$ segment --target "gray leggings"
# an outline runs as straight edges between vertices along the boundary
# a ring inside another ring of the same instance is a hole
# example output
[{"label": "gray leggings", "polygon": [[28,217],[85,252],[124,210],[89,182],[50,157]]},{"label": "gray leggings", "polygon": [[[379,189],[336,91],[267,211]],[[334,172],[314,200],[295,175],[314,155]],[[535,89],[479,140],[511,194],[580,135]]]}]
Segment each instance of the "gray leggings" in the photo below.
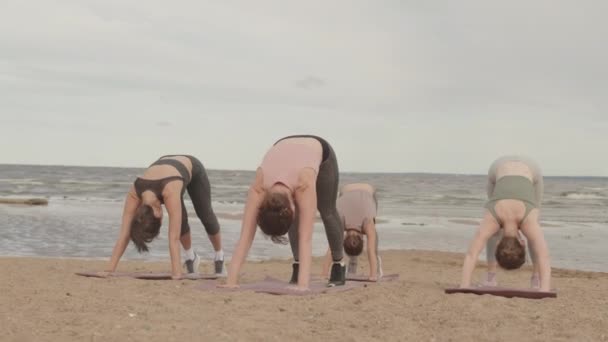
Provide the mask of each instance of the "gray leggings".
[{"label": "gray leggings", "polygon": [[[343,256],[343,245],[344,233],[340,218],[336,207],[336,203],[339,186],[339,172],[337,160],[335,153],[329,143],[320,137],[309,135],[298,135],[286,137],[280,140],[298,137],[307,137],[317,139],[321,144],[323,148],[323,154],[322,161],[319,168],[316,184],[317,200],[317,207],[324,225],[333,260],[336,262],[342,260]],[[299,255],[298,219],[296,216],[294,223],[290,229],[288,234],[294,260],[298,261]]]},{"label": "gray leggings", "polygon": [[[220,228],[218,220],[212,208],[211,191],[210,183],[206,172],[203,165],[197,158],[189,157],[192,162],[192,178],[187,190],[192,202],[196,213],[204,227],[208,235],[215,235],[219,233]],[[185,208],[182,204],[183,209],[185,212]],[[187,221],[187,215],[185,215]]]},{"label": "gray leggings", "polygon": [[[204,227],[208,235],[215,235],[219,232],[220,228],[218,220],[212,208],[211,199],[211,189],[209,180],[203,164],[195,157],[188,155],[183,155],[191,160],[192,166],[192,176],[186,188],[194,207],[196,213]],[[190,231],[188,220],[188,216],[182,195],[181,201],[182,211],[182,235]],[[186,180],[189,176],[184,166],[184,171],[179,171]],[[182,155],[168,155],[163,157],[174,157]]]}]

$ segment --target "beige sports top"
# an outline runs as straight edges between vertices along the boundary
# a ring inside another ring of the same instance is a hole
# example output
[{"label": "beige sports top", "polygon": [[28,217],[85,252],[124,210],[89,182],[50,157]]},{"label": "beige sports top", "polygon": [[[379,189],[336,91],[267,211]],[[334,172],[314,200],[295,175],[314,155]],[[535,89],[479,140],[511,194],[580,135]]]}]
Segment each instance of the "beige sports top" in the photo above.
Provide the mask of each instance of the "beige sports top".
[{"label": "beige sports top", "polygon": [[362,232],[365,224],[368,220],[373,220],[377,214],[377,203],[373,192],[366,189],[358,188],[351,188],[345,187],[337,202],[337,209],[344,223],[345,229],[352,229]]}]

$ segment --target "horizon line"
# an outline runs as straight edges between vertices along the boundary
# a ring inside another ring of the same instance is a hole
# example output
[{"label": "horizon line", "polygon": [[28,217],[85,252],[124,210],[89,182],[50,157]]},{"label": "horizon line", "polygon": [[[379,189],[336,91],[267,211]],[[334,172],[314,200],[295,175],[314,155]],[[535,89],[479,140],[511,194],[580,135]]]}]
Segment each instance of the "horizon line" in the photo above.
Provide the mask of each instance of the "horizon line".
[{"label": "horizon line", "polygon": [[[434,172],[424,171],[339,171],[340,173],[349,174],[412,174],[435,175],[448,175],[471,176],[487,176],[487,174],[465,173]],[[0,165],[15,166],[39,166],[62,167],[102,168],[131,169],[145,169],[145,167],[137,166],[112,166],[90,165],[79,165],[57,164],[41,164],[19,163],[0,163]],[[558,178],[608,178],[608,175],[604,176],[582,175],[543,175],[543,177]],[[257,170],[237,169],[233,169],[209,168],[205,167],[206,170],[213,171],[229,171],[254,172]]]}]

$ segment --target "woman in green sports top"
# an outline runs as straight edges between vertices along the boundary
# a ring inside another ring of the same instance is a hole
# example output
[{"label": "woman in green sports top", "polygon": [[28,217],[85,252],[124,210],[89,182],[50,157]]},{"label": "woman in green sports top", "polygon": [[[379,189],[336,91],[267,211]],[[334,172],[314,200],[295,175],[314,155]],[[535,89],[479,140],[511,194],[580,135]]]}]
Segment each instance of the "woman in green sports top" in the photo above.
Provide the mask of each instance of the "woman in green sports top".
[{"label": "woman in green sports top", "polygon": [[517,156],[505,156],[494,161],[489,170],[487,191],[488,199],[485,206],[487,210],[465,257],[462,276],[461,287],[470,287],[472,273],[481,250],[486,247],[488,263],[488,271],[483,285],[496,286],[496,270],[498,265],[505,269],[510,270],[519,268],[525,263],[526,257],[525,247],[526,243],[522,237],[522,233],[526,237],[531,258],[535,269],[531,278],[531,287],[546,291],[550,291],[550,281],[551,273],[548,249],[539,222],[539,211],[542,199],[543,181],[540,169],[533,161],[528,158]]}]

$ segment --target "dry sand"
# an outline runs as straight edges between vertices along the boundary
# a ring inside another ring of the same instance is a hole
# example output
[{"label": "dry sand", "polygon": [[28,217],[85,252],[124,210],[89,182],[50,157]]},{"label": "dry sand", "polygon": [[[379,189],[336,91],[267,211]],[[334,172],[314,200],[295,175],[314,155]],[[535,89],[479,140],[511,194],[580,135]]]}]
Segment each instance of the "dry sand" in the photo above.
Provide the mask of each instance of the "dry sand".
[{"label": "dry sand", "polygon": [[[332,341],[608,341],[608,274],[554,269],[553,285],[558,289],[558,299],[531,300],[469,295],[445,295],[442,288],[458,283],[462,258],[461,254],[418,251],[390,251],[383,253],[385,273],[400,273],[400,281],[372,285],[345,292],[302,297],[265,295],[249,292],[221,293],[196,290],[197,281],[153,281],[122,278],[97,279],[75,276],[74,272],[104,268],[105,261],[64,259],[0,258],[2,273],[0,285],[0,341]],[[288,279],[291,268],[289,261],[269,261],[246,264],[242,283],[263,278],[265,274]],[[122,271],[167,271],[169,263],[125,262],[118,267]],[[499,274],[501,285],[528,286],[529,269]],[[315,271],[320,271],[320,259],[315,259]],[[476,277],[481,275],[484,267],[478,267]]]}]

